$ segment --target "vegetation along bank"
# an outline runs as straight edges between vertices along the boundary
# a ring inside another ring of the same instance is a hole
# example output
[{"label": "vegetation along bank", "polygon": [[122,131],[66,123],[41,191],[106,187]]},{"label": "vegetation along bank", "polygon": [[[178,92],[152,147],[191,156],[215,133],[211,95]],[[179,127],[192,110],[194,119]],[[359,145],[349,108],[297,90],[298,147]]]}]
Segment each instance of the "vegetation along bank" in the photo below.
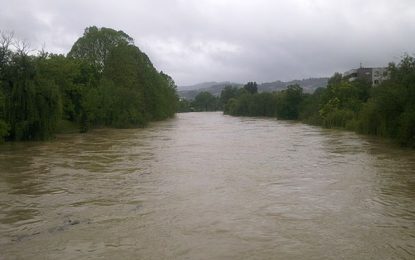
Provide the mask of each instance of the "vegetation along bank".
[{"label": "vegetation along bank", "polygon": [[181,100],[179,104],[179,111],[183,112],[192,111],[210,111],[223,110],[225,114],[236,116],[257,116],[274,117],[284,120],[299,120],[303,122],[328,128],[340,128],[354,131],[361,133],[394,139],[404,146],[415,147],[415,58],[407,55],[398,64],[390,63],[387,69],[388,79],[375,86],[365,78],[352,81],[349,77],[345,77],[338,73],[334,74],[329,80],[326,88],[319,88],[311,94],[305,93],[299,85],[289,85],[286,90],[274,92],[258,92],[257,83],[249,82],[243,87],[228,86],[223,89],[219,97],[214,96],[208,92],[200,92],[193,101]]},{"label": "vegetation along bank", "polygon": [[307,123],[332,128],[341,128],[355,131],[361,133],[393,139],[405,146],[415,147],[415,58],[407,55],[398,64],[390,63],[388,67],[389,78],[375,87],[370,82],[363,79],[352,81],[338,73],[331,77],[326,88],[319,88],[312,94],[307,94],[297,85],[293,85],[282,91],[271,93],[257,93],[255,83],[249,83],[240,89],[228,87],[222,91],[220,98],[225,114],[237,116],[266,116],[289,120],[300,120]]},{"label": "vegetation along bank", "polygon": [[43,140],[51,138],[55,133],[75,129],[82,132],[88,131],[91,127],[104,126],[120,128],[139,127],[150,121],[165,119],[174,115],[177,103],[176,85],[170,76],[156,70],[147,55],[138,48],[131,37],[122,31],[92,26],[85,29],[84,35],[76,41],[67,55],[52,54],[41,51],[36,55],[30,55],[29,45],[25,42],[15,40],[12,33],[2,32],[0,42],[0,141]]}]

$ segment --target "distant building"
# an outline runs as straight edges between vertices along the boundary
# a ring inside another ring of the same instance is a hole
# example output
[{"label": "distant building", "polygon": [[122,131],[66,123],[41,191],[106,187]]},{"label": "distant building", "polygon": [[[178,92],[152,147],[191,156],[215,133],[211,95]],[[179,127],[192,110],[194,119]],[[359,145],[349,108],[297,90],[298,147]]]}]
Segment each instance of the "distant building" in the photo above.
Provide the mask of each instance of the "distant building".
[{"label": "distant building", "polygon": [[389,73],[387,68],[385,67],[369,68],[359,67],[361,68],[350,70],[344,73],[343,74],[343,78],[350,80],[348,81],[353,81],[357,79],[362,79],[371,82],[372,86],[376,86],[378,85],[385,80],[389,79]]}]

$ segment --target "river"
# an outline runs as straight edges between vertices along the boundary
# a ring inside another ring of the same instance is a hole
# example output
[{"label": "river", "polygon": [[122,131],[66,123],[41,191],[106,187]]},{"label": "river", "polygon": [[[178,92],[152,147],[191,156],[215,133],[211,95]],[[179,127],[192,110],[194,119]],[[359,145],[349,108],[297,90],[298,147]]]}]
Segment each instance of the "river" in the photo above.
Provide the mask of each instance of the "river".
[{"label": "river", "polygon": [[73,134],[58,136],[53,142],[9,143],[0,146],[0,259],[281,259],[415,259],[415,152],[378,139],[343,131],[324,129],[299,123],[259,118],[241,118],[225,116],[220,113],[187,113],[177,115],[174,119],[153,123],[145,129],[99,129],[86,134]]}]

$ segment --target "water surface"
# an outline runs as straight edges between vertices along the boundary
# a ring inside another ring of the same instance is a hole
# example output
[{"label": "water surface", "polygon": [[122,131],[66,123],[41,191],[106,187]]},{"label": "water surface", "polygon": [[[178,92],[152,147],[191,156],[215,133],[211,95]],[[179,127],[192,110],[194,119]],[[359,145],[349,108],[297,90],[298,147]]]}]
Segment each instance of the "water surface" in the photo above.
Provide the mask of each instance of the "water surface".
[{"label": "water surface", "polygon": [[353,133],[319,128],[298,123],[256,118],[239,118],[224,116],[220,113],[186,113],[167,121],[155,123],[144,129],[114,130],[96,130],[89,133],[60,136],[52,142],[40,143],[13,143],[0,146],[0,259],[77,259],[81,258],[106,259],[405,259],[415,259],[415,153],[378,139],[360,136]]}]

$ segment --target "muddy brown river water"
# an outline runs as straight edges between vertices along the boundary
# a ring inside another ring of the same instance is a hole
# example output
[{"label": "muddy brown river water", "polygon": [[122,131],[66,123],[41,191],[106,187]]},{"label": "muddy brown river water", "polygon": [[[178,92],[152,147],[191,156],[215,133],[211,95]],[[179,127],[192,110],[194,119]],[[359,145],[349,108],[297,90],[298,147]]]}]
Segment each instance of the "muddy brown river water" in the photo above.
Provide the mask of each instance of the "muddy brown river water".
[{"label": "muddy brown river water", "polygon": [[398,147],[385,141],[336,130],[328,130],[299,123],[257,118],[235,118],[216,113],[188,113],[177,115],[175,119],[154,123],[144,129],[115,130],[111,129],[96,130],[86,134],[75,134],[60,136],[54,141],[41,143],[10,143],[0,146],[0,259],[415,259],[415,151]]}]

